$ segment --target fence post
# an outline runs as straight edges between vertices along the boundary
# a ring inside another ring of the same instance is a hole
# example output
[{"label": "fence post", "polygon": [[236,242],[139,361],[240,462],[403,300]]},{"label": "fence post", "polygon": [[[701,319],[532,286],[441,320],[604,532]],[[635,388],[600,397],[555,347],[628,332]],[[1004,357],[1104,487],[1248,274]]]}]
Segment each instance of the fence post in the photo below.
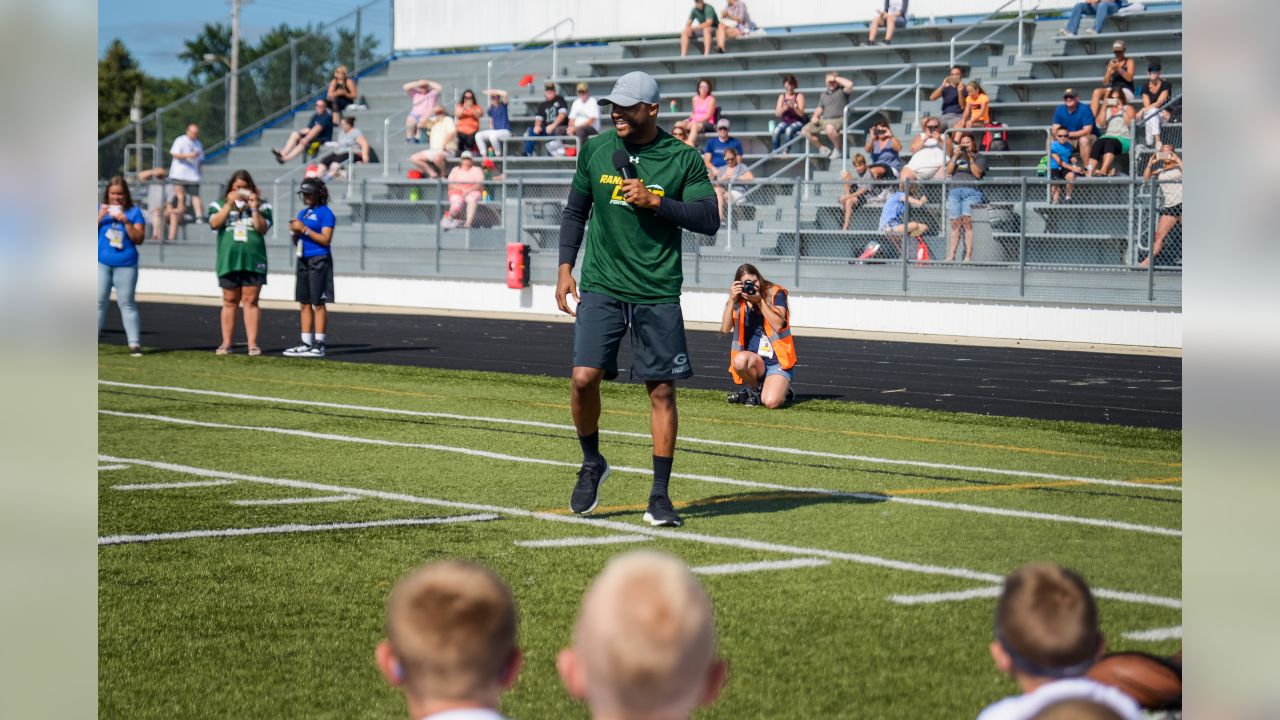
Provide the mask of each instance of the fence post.
[{"label": "fence post", "polygon": [[224,76],[224,121],[225,125],[224,130],[224,143],[226,147],[230,148],[233,140],[231,133],[231,129],[234,122],[232,115],[232,101],[230,87],[231,83],[227,81],[228,76]]},{"label": "fence post", "polygon": [[[524,206],[523,202],[524,178],[517,178],[516,201],[515,206],[516,210],[514,242],[523,242],[523,212]],[[503,187],[505,194],[506,182],[504,181]],[[557,262],[557,272],[558,270],[558,260]]]},{"label": "fence post", "polygon": [[361,180],[361,205],[360,218],[361,222],[359,238],[360,240],[360,257],[359,264],[361,271],[365,270],[366,256],[366,236],[369,213],[368,211],[367,178]]},{"label": "fence post", "polygon": [[802,201],[803,181],[797,177],[795,182],[794,195],[794,207],[795,213],[794,226],[795,249],[792,287],[797,289],[800,285],[800,260],[802,249],[802,241],[800,233],[800,222]]},{"label": "fence post", "polygon": [[733,217],[733,205],[726,189],[726,215],[725,219],[726,223],[726,232],[727,236],[726,251],[731,251],[734,228]]},{"label": "fence post", "polygon": [[435,274],[438,276],[441,271],[441,247],[443,227],[439,220],[443,219],[444,210],[446,206],[445,189],[445,184],[440,178],[436,178],[435,182],[437,190],[435,206],[439,217],[433,224],[435,227],[436,237],[434,259]]},{"label": "fence post", "polygon": [[908,238],[910,234],[909,230],[911,219],[911,188],[919,183],[909,181],[903,185],[904,201],[903,230],[900,237],[900,256],[902,271],[902,292],[906,294],[908,287]]},{"label": "fence post", "polygon": [[1024,298],[1025,294],[1026,266],[1026,222],[1027,194],[1028,180],[1023,175],[1020,179],[1020,201],[1019,224],[1019,296]]},{"label": "fence post", "polygon": [[163,161],[163,156],[165,144],[163,140],[162,119],[162,110],[157,108],[156,115],[156,145],[160,149],[157,155],[157,162],[160,167],[165,167]]},{"label": "fence post", "polygon": [[355,14],[355,29],[353,45],[352,74],[358,73],[360,66],[360,58],[362,7],[357,7]]},{"label": "fence post", "polygon": [[289,46],[290,50],[290,109],[297,104],[297,63],[296,40],[290,42]]},{"label": "fence post", "polygon": [[1154,302],[1154,276],[1155,258],[1153,254],[1155,241],[1155,236],[1158,231],[1158,217],[1156,213],[1156,195],[1160,182],[1157,177],[1151,187],[1148,221],[1151,227],[1151,235],[1148,239],[1148,259],[1147,268],[1148,290],[1148,302]]}]

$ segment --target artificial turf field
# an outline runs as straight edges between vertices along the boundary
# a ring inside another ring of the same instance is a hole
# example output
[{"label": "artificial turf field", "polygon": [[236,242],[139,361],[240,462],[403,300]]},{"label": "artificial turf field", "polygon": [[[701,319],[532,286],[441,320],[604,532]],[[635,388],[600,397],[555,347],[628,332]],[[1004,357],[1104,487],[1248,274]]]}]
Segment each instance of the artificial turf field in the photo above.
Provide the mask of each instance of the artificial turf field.
[{"label": "artificial turf field", "polygon": [[715,604],[721,652],[731,666],[725,693],[702,718],[967,718],[1016,688],[993,669],[987,650],[998,578],[1028,560],[1052,560],[1079,570],[1096,590],[1109,647],[1169,654],[1181,646],[1181,434],[1175,431],[975,416],[815,400],[778,411],[727,405],[721,392],[680,390],[680,437],[671,490],[686,527],[655,530],[641,521],[650,481],[647,398],[641,385],[604,384],[601,448],[614,468],[594,514],[581,519],[566,510],[580,454],[568,410],[568,379],[185,352],[130,358],[122,347],[99,348],[99,710],[103,718],[403,718],[402,698],[384,683],[373,663],[386,595],[399,576],[430,559],[462,556],[491,566],[510,582],[519,604],[525,668],[502,710],[514,719],[588,717],[560,688],[554,656],[568,641],[581,593],[612,554],[642,547],[673,553],[700,572]]}]

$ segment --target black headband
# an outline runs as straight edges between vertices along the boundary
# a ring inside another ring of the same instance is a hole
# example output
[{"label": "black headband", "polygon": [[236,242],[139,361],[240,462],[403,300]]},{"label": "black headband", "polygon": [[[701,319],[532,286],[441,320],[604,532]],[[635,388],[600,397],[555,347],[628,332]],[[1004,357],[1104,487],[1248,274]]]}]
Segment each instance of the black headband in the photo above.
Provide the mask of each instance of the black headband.
[{"label": "black headband", "polygon": [[993,631],[997,642],[1009,657],[1014,667],[1027,674],[1039,677],[1048,677],[1058,679],[1082,676],[1096,663],[1098,651],[1102,648],[1102,639],[1099,634],[1097,645],[1085,660],[1075,664],[1063,667],[1044,667],[1028,659],[1012,648],[1002,636],[999,630],[996,626]]}]

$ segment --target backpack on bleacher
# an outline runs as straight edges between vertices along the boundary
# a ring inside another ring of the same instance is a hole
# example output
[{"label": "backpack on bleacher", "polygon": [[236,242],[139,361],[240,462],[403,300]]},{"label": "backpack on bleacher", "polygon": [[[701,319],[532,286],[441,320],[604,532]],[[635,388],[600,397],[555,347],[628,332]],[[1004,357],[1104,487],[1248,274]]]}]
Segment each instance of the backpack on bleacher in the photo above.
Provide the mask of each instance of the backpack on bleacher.
[{"label": "backpack on bleacher", "polygon": [[980,145],[983,152],[1002,151],[1007,151],[1009,148],[1005,128],[1008,126],[999,122],[991,122],[986,125],[987,131],[984,135]]}]

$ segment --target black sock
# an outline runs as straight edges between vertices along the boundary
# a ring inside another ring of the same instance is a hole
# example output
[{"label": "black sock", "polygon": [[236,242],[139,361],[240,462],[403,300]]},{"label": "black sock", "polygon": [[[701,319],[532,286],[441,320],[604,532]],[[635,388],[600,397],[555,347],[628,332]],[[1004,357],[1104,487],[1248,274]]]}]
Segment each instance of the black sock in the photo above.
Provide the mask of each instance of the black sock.
[{"label": "black sock", "polygon": [[653,457],[654,480],[650,496],[668,496],[668,488],[673,462],[673,457],[663,457],[655,455]]},{"label": "black sock", "polygon": [[598,448],[599,432],[598,430],[588,435],[579,435],[578,437],[581,447],[583,453],[584,463],[603,463],[604,459]]}]

